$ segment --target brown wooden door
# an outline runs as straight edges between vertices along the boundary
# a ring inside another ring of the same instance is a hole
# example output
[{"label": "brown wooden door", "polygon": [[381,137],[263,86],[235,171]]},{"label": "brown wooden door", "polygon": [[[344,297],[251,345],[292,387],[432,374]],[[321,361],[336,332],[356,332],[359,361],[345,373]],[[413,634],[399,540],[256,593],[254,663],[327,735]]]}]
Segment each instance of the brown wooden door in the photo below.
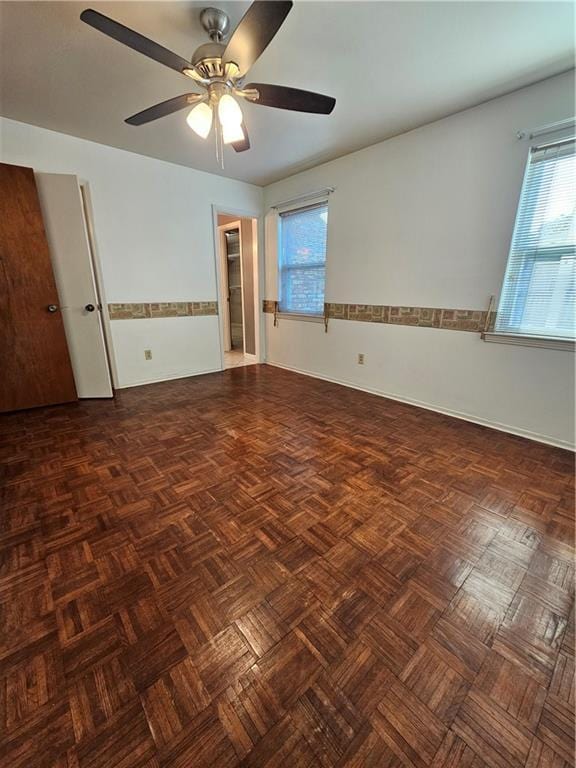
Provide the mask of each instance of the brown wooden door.
[{"label": "brown wooden door", "polygon": [[33,169],[0,163],[0,412],[73,401],[77,399],[73,375],[43,221],[33,171]]}]

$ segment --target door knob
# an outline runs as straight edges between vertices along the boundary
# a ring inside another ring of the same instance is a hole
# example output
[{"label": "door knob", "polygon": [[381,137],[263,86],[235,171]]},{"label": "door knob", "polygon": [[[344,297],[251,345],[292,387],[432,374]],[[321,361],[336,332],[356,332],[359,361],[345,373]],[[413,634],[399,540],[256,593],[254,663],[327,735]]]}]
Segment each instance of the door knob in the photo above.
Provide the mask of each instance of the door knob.
[{"label": "door knob", "polygon": [[85,305],[85,310],[89,312],[91,312],[95,311],[95,306],[92,304],[89,304]]},{"label": "door knob", "polygon": [[47,308],[48,312],[53,313],[57,312],[58,310],[58,306],[54,304],[50,304]]}]

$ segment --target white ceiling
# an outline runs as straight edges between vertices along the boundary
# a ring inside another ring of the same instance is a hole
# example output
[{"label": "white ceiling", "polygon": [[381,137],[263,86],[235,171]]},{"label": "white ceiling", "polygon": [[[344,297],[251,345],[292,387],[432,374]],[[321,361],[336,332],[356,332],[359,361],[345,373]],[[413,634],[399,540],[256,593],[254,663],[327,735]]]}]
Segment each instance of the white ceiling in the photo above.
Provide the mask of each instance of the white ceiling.
[{"label": "white ceiling", "polygon": [[157,102],[191,90],[191,81],[110,39],[78,20],[81,10],[91,6],[186,57],[207,39],[197,19],[200,9],[211,3],[227,10],[235,26],[250,3],[243,2],[83,2],[1,2],[0,114],[17,120],[196,168],[259,184],[265,184],[570,68],[574,59],[574,6],[567,2],[296,2],[281,30],[249,74],[248,80],[283,84],[326,93],[338,99],[332,116],[305,115],[248,104],[243,106],[252,144],[251,151],[237,155],[227,148],[224,171],[216,163],[213,142],[201,140],[186,127],[186,110],[142,127],[127,126],[124,118]]}]

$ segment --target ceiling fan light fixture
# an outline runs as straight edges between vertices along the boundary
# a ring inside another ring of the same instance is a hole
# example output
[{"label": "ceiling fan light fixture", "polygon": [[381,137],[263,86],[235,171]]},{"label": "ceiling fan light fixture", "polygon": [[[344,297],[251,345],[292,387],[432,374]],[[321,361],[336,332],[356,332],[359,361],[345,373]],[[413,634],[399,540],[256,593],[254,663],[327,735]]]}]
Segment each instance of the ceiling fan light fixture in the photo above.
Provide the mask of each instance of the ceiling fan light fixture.
[{"label": "ceiling fan light fixture", "polygon": [[237,101],[229,94],[225,94],[220,97],[218,104],[218,117],[223,130],[228,128],[232,129],[232,127],[241,125],[243,118],[241,109]]},{"label": "ceiling fan light fixture", "polygon": [[186,120],[190,128],[198,135],[202,138],[206,139],[211,129],[213,118],[213,109],[207,104],[203,102],[194,107],[187,116]]},{"label": "ceiling fan light fixture", "polygon": [[126,119],[128,125],[141,126],[193,106],[186,119],[189,126],[200,137],[207,139],[214,123],[215,142],[217,159],[223,162],[222,143],[230,144],[237,153],[250,149],[250,140],[240,106],[234,96],[265,107],[318,114],[330,114],[335,106],[335,99],[321,94],[285,86],[257,83],[244,84],[243,79],[276,35],[293,5],[292,0],[254,0],[228,40],[229,18],[223,10],[208,7],[201,12],[200,20],[211,41],[199,46],[188,60],[137,32],[93,9],[85,9],[80,16],[81,21],[109,37],[178,73],[190,77],[202,90],[167,99]]}]

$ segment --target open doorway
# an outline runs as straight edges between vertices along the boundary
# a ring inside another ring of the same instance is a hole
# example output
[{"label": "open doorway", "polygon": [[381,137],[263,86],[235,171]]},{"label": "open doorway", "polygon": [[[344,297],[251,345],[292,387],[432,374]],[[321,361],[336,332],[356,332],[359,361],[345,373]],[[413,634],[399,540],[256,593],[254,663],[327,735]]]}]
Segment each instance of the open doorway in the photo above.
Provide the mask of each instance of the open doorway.
[{"label": "open doorway", "polygon": [[224,368],[232,368],[257,363],[257,326],[259,314],[257,308],[257,219],[219,212],[217,218],[219,253],[220,291],[220,307],[222,326],[223,360]]}]

